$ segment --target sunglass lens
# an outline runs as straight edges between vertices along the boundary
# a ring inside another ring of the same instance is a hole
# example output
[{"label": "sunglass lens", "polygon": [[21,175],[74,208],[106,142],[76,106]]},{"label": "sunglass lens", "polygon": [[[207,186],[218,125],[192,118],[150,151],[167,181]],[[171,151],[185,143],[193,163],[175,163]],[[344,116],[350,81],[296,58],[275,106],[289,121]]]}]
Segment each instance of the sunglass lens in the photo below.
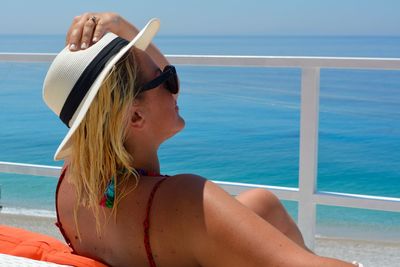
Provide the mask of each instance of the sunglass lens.
[{"label": "sunglass lens", "polygon": [[178,76],[174,75],[172,76],[166,81],[168,89],[172,94],[177,94],[179,90],[178,86],[177,77]]},{"label": "sunglass lens", "polygon": [[166,81],[166,86],[168,89],[172,94],[176,94],[179,92],[179,88],[178,79],[175,68],[172,66],[167,66],[168,68],[169,69],[165,71],[170,71],[173,73]]}]

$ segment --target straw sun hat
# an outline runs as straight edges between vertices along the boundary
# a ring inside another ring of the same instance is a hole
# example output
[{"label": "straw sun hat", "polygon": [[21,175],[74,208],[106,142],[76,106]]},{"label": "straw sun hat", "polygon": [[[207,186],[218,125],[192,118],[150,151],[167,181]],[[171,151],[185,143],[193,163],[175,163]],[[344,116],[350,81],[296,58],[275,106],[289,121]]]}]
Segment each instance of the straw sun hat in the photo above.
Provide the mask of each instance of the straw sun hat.
[{"label": "straw sun hat", "polygon": [[112,33],[108,33],[96,43],[87,49],[74,52],[72,52],[66,47],[58,54],[52,63],[45,78],[43,88],[43,99],[48,106],[70,129],[59,146],[54,156],[54,160],[61,160],[68,154],[69,140],[81,122],[95,97],[102,83],[111,69],[118,61],[130,48],[134,46],[142,50],[146,49],[159,29],[160,24],[158,19],[152,19],[148,23],[131,42],[125,40]]}]

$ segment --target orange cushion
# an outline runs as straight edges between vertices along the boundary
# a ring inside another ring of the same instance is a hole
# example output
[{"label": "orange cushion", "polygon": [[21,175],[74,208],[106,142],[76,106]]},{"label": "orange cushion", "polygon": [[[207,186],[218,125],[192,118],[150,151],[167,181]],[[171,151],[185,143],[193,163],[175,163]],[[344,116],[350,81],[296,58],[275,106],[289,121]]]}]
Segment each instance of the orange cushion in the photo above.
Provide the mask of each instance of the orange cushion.
[{"label": "orange cushion", "polygon": [[60,264],[69,265],[80,267],[107,267],[104,264],[89,258],[73,254],[69,246],[54,238],[46,235],[32,232],[23,229],[2,225],[0,225],[0,253],[23,257]]}]

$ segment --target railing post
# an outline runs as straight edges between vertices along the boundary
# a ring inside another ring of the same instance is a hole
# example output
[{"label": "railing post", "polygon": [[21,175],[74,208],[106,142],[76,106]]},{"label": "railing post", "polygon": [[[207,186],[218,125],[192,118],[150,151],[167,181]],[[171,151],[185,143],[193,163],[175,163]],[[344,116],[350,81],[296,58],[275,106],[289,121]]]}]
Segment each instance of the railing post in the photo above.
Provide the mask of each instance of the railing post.
[{"label": "railing post", "polygon": [[320,72],[319,68],[302,68],[301,96],[301,107],[300,130],[300,147],[299,170],[299,190],[298,223],[300,229],[303,235],[305,243],[310,249],[314,249],[316,222],[316,205],[313,201],[313,195],[316,191],[317,179],[318,149],[318,135],[319,113],[319,88]]}]

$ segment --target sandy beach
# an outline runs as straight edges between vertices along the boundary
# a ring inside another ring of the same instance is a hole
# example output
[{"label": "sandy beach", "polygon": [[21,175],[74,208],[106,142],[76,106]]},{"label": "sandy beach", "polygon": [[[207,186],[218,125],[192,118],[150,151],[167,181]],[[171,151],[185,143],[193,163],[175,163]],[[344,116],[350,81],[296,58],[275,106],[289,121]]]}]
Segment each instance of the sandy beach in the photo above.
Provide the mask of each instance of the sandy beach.
[{"label": "sandy beach", "polygon": [[56,218],[30,216],[22,215],[5,214],[0,212],[0,224],[23,228],[28,230],[37,232],[49,235],[63,241],[63,238],[55,224]]},{"label": "sandy beach", "polygon": [[[357,240],[322,237],[317,237],[315,252],[319,255],[337,258],[349,261],[357,260],[362,263],[367,267],[400,267],[400,242],[369,241],[363,240]],[[0,213],[0,224],[8,225],[17,227],[21,227],[29,230],[47,234],[63,241],[63,239],[57,228],[54,224],[55,218],[38,217],[22,215],[16,215]]]}]

